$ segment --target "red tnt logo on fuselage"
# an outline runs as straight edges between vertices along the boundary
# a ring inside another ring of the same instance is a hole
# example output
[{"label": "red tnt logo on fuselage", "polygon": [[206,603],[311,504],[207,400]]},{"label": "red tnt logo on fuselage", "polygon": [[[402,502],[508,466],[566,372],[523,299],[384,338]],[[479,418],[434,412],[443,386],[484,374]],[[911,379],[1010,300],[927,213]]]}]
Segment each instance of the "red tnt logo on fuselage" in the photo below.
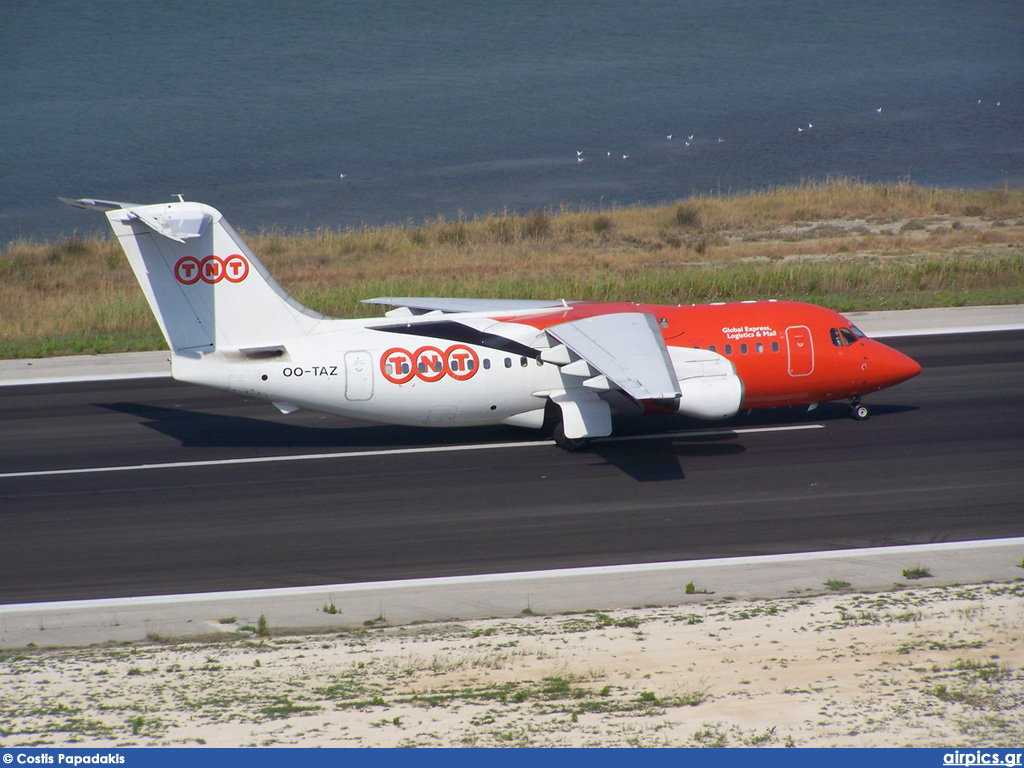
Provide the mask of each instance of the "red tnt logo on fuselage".
[{"label": "red tnt logo on fuselage", "polygon": [[443,350],[433,346],[421,347],[412,352],[401,348],[391,348],[382,355],[380,361],[380,370],[385,379],[394,384],[405,384],[416,378],[428,383],[436,382],[447,376],[459,381],[465,381],[473,377],[479,369],[480,363],[477,353],[468,346],[457,344]]},{"label": "red tnt logo on fuselage", "polygon": [[178,282],[187,285],[192,285],[200,281],[209,284],[215,284],[225,280],[232,283],[240,283],[247,277],[249,270],[249,263],[241,254],[233,254],[225,258],[211,255],[201,260],[192,256],[185,256],[177,261],[174,268],[174,273]]}]

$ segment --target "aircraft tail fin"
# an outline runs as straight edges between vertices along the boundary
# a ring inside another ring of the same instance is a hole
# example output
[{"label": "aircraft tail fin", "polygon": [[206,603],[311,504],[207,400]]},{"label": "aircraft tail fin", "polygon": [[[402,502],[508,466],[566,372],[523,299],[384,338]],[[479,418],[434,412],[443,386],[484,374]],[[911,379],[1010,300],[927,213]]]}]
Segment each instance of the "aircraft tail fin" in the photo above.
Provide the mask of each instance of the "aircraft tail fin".
[{"label": "aircraft tail fin", "polygon": [[64,201],[79,207],[104,211],[144,292],[170,348],[177,354],[198,354],[219,349],[240,349],[266,346],[309,333],[325,316],[307,309],[287,294],[218,211],[204,204],[184,201],[153,205],[136,205],[92,200]]}]

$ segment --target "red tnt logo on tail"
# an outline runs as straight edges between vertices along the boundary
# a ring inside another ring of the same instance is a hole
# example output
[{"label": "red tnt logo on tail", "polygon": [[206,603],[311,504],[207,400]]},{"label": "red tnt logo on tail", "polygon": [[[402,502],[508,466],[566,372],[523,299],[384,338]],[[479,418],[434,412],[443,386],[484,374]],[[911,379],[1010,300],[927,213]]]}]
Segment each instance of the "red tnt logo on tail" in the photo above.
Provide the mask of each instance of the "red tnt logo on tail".
[{"label": "red tnt logo on tail", "polygon": [[215,284],[225,280],[232,283],[240,283],[246,278],[249,272],[249,263],[241,254],[233,254],[225,258],[211,255],[201,260],[192,256],[186,256],[178,260],[174,267],[174,273],[178,282],[187,285],[192,285],[200,281],[209,284]]}]

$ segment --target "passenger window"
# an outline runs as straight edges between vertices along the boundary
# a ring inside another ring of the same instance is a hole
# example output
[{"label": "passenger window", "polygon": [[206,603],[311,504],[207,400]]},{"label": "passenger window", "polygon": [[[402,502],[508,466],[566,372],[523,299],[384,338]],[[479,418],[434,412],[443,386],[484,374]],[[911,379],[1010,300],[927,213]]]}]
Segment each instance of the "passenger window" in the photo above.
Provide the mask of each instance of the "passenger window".
[{"label": "passenger window", "polygon": [[778,342],[772,342],[771,348],[773,353],[774,352],[778,352],[779,350],[779,346]]},{"label": "passenger window", "polygon": [[763,344],[759,342],[757,343],[756,344],[756,352],[759,354],[763,353],[764,349]]},{"label": "passenger window", "polygon": [[520,358],[520,363],[521,367],[527,367],[528,363],[528,359],[524,356]]},{"label": "passenger window", "polygon": [[512,362],[510,358],[505,358],[504,361],[504,365],[507,369],[512,367]]},{"label": "passenger window", "polygon": [[732,353],[732,347],[730,344],[726,344],[724,348],[726,356],[727,355],[731,355]]},{"label": "passenger window", "polygon": [[740,350],[741,354],[747,354],[748,352],[748,348],[747,344],[744,343],[740,345]]},{"label": "passenger window", "polygon": [[489,370],[491,366],[491,362],[489,358],[485,358],[482,362],[483,367],[485,370]]},{"label": "passenger window", "polygon": [[718,353],[717,352],[717,350],[716,345],[710,345],[709,348],[710,351]]}]

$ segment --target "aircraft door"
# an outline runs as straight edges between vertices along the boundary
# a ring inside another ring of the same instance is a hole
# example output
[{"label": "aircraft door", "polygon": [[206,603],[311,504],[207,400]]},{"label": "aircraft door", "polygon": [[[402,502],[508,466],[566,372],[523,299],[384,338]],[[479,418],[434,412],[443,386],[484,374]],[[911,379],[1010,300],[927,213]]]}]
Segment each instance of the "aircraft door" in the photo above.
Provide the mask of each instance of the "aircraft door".
[{"label": "aircraft door", "polygon": [[373,371],[372,358],[369,352],[363,351],[350,351],[345,354],[345,367],[346,371],[345,386],[345,397],[351,401],[366,401],[371,399],[373,394]]},{"label": "aircraft door", "polygon": [[786,334],[789,365],[789,374],[794,377],[811,375],[814,367],[814,352],[809,328],[805,326],[791,326],[786,329]]}]

